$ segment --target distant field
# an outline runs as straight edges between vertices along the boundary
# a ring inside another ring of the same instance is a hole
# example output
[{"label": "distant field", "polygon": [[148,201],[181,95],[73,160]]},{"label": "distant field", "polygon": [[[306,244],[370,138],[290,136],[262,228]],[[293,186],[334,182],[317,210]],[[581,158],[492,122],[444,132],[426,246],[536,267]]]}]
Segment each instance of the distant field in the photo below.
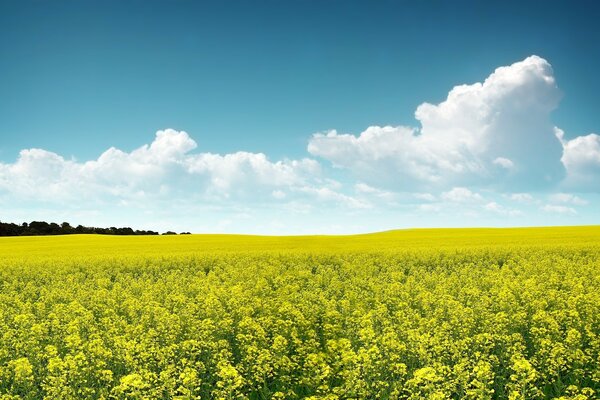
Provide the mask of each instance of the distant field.
[{"label": "distant field", "polygon": [[350,236],[273,237],[232,235],[126,236],[85,235],[0,238],[0,399],[501,399],[592,399],[600,397],[600,226],[580,227],[502,229],[416,229]]},{"label": "distant field", "polygon": [[0,257],[52,258],[58,256],[78,257],[97,256],[101,257],[129,255],[142,256],[167,256],[181,254],[191,254],[221,252],[267,252],[362,251],[408,251],[425,248],[458,249],[481,247],[518,247],[527,246],[544,247],[597,245],[600,241],[600,226],[586,226],[584,227],[502,228],[437,229],[417,229],[399,230],[369,234],[336,236],[262,236],[217,234],[213,235],[149,236],[70,235],[62,236],[16,237],[0,238]]}]

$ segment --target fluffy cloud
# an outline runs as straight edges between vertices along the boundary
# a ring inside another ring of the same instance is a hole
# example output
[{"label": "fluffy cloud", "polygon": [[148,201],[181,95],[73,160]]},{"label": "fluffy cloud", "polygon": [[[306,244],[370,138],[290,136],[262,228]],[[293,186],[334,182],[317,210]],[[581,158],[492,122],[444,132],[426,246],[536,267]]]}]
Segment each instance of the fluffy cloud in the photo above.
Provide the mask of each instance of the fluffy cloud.
[{"label": "fluffy cloud", "polygon": [[483,199],[481,195],[470,190],[466,188],[460,187],[456,187],[449,191],[441,193],[441,197],[443,200],[458,203],[469,203],[482,201]]},{"label": "fluffy cloud", "polygon": [[533,196],[531,194],[527,193],[511,193],[513,194],[508,194],[504,196],[513,201],[521,203],[532,203],[535,201]]},{"label": "fluffy cloud", "polygon": [[546,213],[560,214],[572,216],[578,214],[576,209],[572,206],[584,206],[588,204],[588,201],[577,196],[569,193],[555,193],[548,196],[550,204],[546,204],[539,208]]},{"label": "fluffy cloud", "polygon": [[570,140],[565,139],[564,132],[556,127],[556,135],[559,139],[563,147],[563,154],[561,160],[568,172],[568,176],[566,182],[566,186],[576,188],[583,191],[600,191],[600,136],[594,133],[584,136],[580,136]]},{"label": "fluffy cloud", "polygon": [[97,202],[149,198],[189,198],[200,201],[220,201],[230,199],[243,198],[244,202],[261,201],[283,201],[286,197],[286,192],[292,192],[313,200],[336,203],[353,208],[366,206],[361,201],[337,192],[331,180],[322,178],[319,163],[311,159],[270,161],[263,153],[238,152],[224,155],[209,153],[192,153],[198,144],[186,133],[168,129],[157,132],[154,141],[130,152],[125,152],[115,148],[108,149],[95,160],[84,162],[68,160],[57,154],[39,149],[22,150],[16,162],[9,164],[0,164],[0,192],[21,199],[36,201],[63,202],[76,200]]},{"label": "fluffy cloud", "polygon": [[489,202],[483,206],[484,210],[492,212],[500,215],[512,217],[519,216],[523,215],[522,211],[505,207],[505,206],[501,205],[496,202]]},{"label": "fluffy cloud", "polygon": [[328,187],[323,187],[317,188],[309,186],[298,189],[299,192],[310,195],[310,196],[322,201],[328,202],[332,202],[343,205],[349,208],[356,209],[365,209],[373,207],[369,202],[338,192]]},{"label": "fluffy cloud", "polygon": [[295,160],[288,160],[273,162],[269,161],[265,155],[261,153],[238,152],[224,155],[205,153],[188,157],[185,162],[186,170],[190,175],[206,177],[209,181],[206,187],[211,192],[228,196],[235,193],[242,194],[248,191],[256,191],[263,187],[267,188],[280,187],[291,187],[304,184],[319,174],[319,166],[317,162],[309,159]]},{"label": "fluffy cloud", "polygon": [[588,201],[577,196],[569,193],[557,193],[550,195],[550,200],[556,203],[571,204],[580,206],[588,204]]},{"label": "fluffy cloud", "polygon": [[480,185],[493,184],[506,187],[544,187],[555,183],[564,176],[564,168],[560,161],[562,149],[550,120],[550,114],[556,107],[561,96],[555,82],[550,64],[540,57],[533,56],[509,66],[498,68],[484,82],[454,87],[443,102],[437,105],[426,103],[420,105],[415,112],[420,128],[401,126],[370,127],[357,136],[350,134],[341,134],[334,130],[324,134],[314,134],[308,145],[308,152],[332,162],[334,166],[348,169],[365,182],[399,188],[420,187],[441,188],[462,185]]},{"label": "fluffy cloud", "polygon": [[541,207],[541,210],[549,213],[566,214],[573,215],[577,214],[576,210],[574,208],[562,205],[556,205],[548,204]]},{"label": "fluffy cloud", "polygon": [[436,198],[433,194],[429,193],[414,193],[413,196],[415,198],[424,201],[431,202],[436,200]]},{"label": "fluffy cloud", "polygon": [[157,132],[155,140],[149,145],[145,145],[129,153],[113,148],[108,149],[96,160],[80,163],[73,160],[66,160],[60,155],[40,149],[30,149],[21,151],[15,164],[0,164],[0,189],[19,197],[40,200],[59,200],[92,198],[99,195],[128,196],[139,196],[147,193],[158,192],[167,188],[170,176],[177,176],[177,171],[184,170],[187,159],[186,153],[196,148],[196,143],[184,132],[166,130]]},{"label": "fluffy cloud", "polygon": [[[455,187],[448,191],[442,192],[436,200],[436,196],[418,196],[417,198],[429,202],[417,205],[416,209],[421,212],[426,213],[430,212],[435,213],[443,212],[447,214],[458,215],[468,218],[476,217],[481,219],[481,211],[485,211],[488,217],[495,218],[499,216],[506,217],[518,217],[524,215],[522,210],[506,206],[494,200],[487,198],[465,187]],[[493,194],[489,194],[489,196],[496,197],[501,197]]]},{"label": "fluffy cloud", "polygon": [[493,162],[493,164],[498,165],[506,169],[511,169],[514,167],[514,163],[510,160],[506,158],[502,157],[497,157]]},{"label": "fluffy cloud", "polygon": [[357,194],[366,198],[385,203],[388,205],[396,205],[398,198],[397,194],[392,192],[379,189],[366,184],[361,182],[354,185],[354,189]]}]

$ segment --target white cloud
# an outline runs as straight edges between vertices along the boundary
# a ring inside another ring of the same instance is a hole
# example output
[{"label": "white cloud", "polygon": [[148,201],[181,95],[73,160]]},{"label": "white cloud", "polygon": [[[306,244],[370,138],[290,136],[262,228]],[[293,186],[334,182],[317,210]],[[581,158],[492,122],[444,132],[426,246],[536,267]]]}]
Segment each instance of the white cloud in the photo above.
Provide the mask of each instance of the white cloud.
[{"label": "white cloud", "polygon": [[450,91],[446,100],[436,105],[423,102],[417,109],[414,117],[422,124],[420,128],[401,126],[371,126],[359,135],[341,134],[334,130],[324,134],[314,134],[309,143],[308,150],[311,154],[329,160],[337,167],[348,169],[366,183],[404,188],[417,186],[441,188],[469,184],[523,187],[547,186],[562,178],[565,170],[560,160],[562,150],[549,118],[552,110],[556,108],[561,95],[555,83],[551,66],[546,60],[534,55],[507,67],[498,68],[482,83],[457,86]]},{"label": "white cloud", "polygon": [[[322,176],[319,162],[310,159],[270,161],[263,153],[237,152],[223,155],[210,153],[192,153],[197,147],[196,142],[185,132],[165,130],[157,132],[153,142],[130,152],[125,152],[115,148],[108,149],[96,160],[81,162],[66,160],[57,154],[38,149],[23,150],[14,164],[0,164],[0,191],[17,199],[65,204],[71,202],[107,203],[124,206],[136,203],[156,205],[157,201],[172,201],[180,199],[188,204],[195,202],[220,205],[224,202],[250,204],[288,201],[294,209],[306,209],[302,202],[315,205],[327,203],[351,209],[363,209],[373,207],[369,201],[342,193],[343,185],[339,182]],[[389,193],[366,185],[358,185],[356,189],[378,198],[386,198]]]},{"label": "white cloud", "polygon": [[483,199],[481,195],[477,193],[475,193],[468,189],[463,187],[455,187],[449,191],[441,193],[441,199],[451,202],[458,203],[469,203],[482,201]]},{"label": "white cloud", "polygon": [[223,155],[208,153],[203,153],[187,157],[184,162],[185,169],[190,175],[204,177],[209,180],[207,187],[211,192],[228,195],[236,193],[251,191],[255,192],[261,187],[281,187],[302,185],[319,173],[319,166],[317,162],[309,159],[295,160],[287,160],[272,162],[262,153],[237,152]]},{"label": "white cloud", "polygon": [[574,208],[562,205],[556,205],[548,204],[541,207],[541,210],[550,213],[566,214],[573,215],[577,214],[576,210]]},{"label": "white cloud", "polygon": [[361,182],[358,183],[354,185],[355,189],[358,193],[375,194],[385,193],[385,192]]},{"label": "white cloud", "polygon": [[487,211],[506,216],[514,217],[515,216],[519,216],[523,215],[522,211],[514,209],[511,209],[501,205],[496,202],[489,202],[482,207]]},{"label": "white cloud", "polygon": [[417,199],[431,202],[436,200],[436,196],[430,193],[413,193],[413,196]]},{"label": "white cloud", "polygon": [[568,175],[565,183],[567,187],[573,187],[583,191],[600,191],[600,135],[592,133],[584,136],[580,136],[570,140],[565,139],[564,132],[556,127],[556,135],[562,143],[563,149],[563,154],[561,160],[567,170]]},{"label": "white cloud", "polygon": [[40,149],[30,149],[21,151],[17,160],[11,164],[0,164],[0,189],[21,198],[54,201],[96,199],[100,196],[112,196],[124,198],[133,197],[144,197],[150,194],[163,194],[169,192],[169,185],[184,173],[190,158],[187,153],[196,147],[196,143],[184,132],[166,130],[157,132],[155,140],[149,145],[145,145],[129,153],[113,148],[108,149],[96,160],[80,163],[73,160],[66,160],[60,155]]},{"label": "white cloud", "polygon": [[86,196],[86,190],[81,185],[81,181],[78,176],[82,166],[70,160],[66,160],[57,154],[40,149],[33,149],[21,150],[17,162],[10,164],[0,164],[0,192],[19,195],[19,197],[32,199],[49,198],[65,200],[71,197],[71,188],[79,187],[82,196]]},{"label": "white cloud", "polygon": [[142,158],[151,159],[155,161],[163,161],[167,160],[172,161],[176,161],[184,155],[197,147],[196,142],[184,131],[179,132],[171,129],[165,129],[167,130],[157,132],[154,140],[149,146],[145,145],[132,153],[132,155],[138,155]]},{"label": "white cloud", "polygon": [[321,201],[327,202],[331,202],[342,205],[349,208],[358,209],[362,209],[371,208],[372,206],[369,202],[337,192],[327,187],[320,187],[318,188],[305,186],[296,190],[301,193],[308,194]]},{"label": "white cloud", "polygon": [[398,198],[397,194],[392,192],[373,187],[364,183],[360,182],[356,184],[355,183],[354,188],[355,192],[360,196],[376,201],[380,201],[387,202],[387,205],[396,205],[397,200]]},{"label": "white cloud", "polygon": [[116,198],[120,200],[154,197],[175,197],[179,195],[195,198],[217,198],[226,199],[237,196],[273,198],[281,198],[284,189],[311,187],[319,188],[323,183],[320,177],[320,165],[313,159],[271,161],[262,153],[237,152],[223,155],[208,153],[191,153],[198,145],[187,133],[168,129],[157,133],[153,142],[130,152],[125,152],[115,148],[108,149],[96,160],[81,162],[66,160],[60,155],[40,149],[22,150],[16,162],[9,164],[0,164],[0,190],[18,198],[40,201],[66,201],[70,199],[101,201]]},{"label": "white cloud", "polygon": [[489,211],[500,212],[501,209],[502,211],[502,208],[498,203],[494,202],[490,202],[483,206],[484,209]]},{"label": "white cloud", "polygon": [[532,203],[535,201],[533,196],[531,194],[527,193],[511,193],[513,194],[505,195],[505,197],[506,197],[513,201],[523,203]]},{"label": "white cloud", "polygon": [[557,193],[550,195],[550,201],[556,203],[571,204],[580,206],[587,205],[588,201],[577,196],[569,193]]},{"label": "white cloud", "polygon": [[509,159],[502,157],[497,157],[492,163],[506,169],[511,169],[514,167],[514,163]]},{"label": "white cloud", "polygon": [[272,191],[272,196],[276,199],[280,200],[285,198],[286,197],[286,193],[284,191],[280,190],[276,190]]},{"label": "white cloud", "polygon": [[437,213],[441,211],[443,207],[439,204],[421,204],[416,208],[420,211],[428,213],[430,212]]}]

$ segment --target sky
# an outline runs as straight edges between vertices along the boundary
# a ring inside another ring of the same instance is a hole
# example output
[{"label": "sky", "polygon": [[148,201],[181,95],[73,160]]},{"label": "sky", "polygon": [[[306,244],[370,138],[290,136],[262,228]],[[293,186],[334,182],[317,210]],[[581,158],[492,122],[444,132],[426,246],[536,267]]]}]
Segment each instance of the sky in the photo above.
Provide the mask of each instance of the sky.
[{"label": "sky", "polygon": [[600,73],[600,27],[600,5],[594,1],[213,1],[200,2],[179,0],[67,1],[1,0],[0,9],[0,220],[14,222],[41,220],[96,226],[131,226],[138,229],[270,234],[352,233],[416,227],[526,226],[600,224]]}]

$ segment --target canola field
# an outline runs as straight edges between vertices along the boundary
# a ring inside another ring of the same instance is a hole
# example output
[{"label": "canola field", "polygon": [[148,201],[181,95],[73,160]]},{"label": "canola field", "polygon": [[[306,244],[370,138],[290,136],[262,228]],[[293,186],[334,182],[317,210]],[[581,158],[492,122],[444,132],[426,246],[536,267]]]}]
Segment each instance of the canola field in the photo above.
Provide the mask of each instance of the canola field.
[{"label": "canola field", "polygon": [[600,227],[579,227],[507,229],[422,229],[349,236],[268,237],[221,235],[118,237],[89,235],[0,238],[0,400],[17,399],[600,399]]}]

